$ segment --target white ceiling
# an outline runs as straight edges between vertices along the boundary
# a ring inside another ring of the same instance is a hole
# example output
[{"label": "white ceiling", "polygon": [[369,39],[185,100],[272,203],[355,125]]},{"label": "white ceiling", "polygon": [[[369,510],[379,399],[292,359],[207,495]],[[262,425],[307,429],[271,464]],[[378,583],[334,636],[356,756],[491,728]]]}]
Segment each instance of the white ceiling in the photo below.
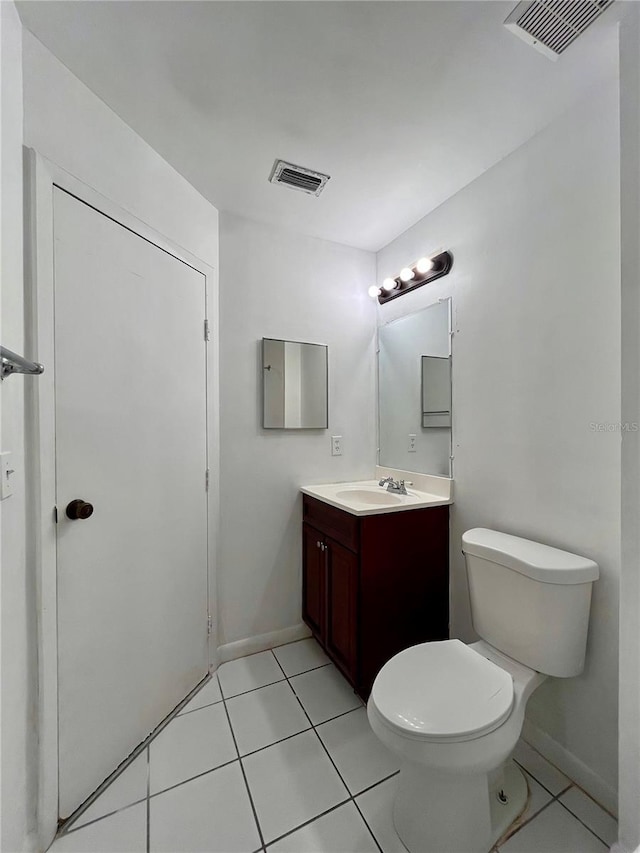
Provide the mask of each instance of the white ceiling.
[{"label": "white ceiling", "polygon": [[[69,68],[217,207],[342,243],[376,251],[545,126],[602,79],[616,73],[616,4],[555,63],[521,42],[501,25],[516,2],[367,2],[153,2],[65,2],[32,0],[18,4],[23,23]],[[331,174],[331,180],[319,199],[267,182],[276,157]]]}]

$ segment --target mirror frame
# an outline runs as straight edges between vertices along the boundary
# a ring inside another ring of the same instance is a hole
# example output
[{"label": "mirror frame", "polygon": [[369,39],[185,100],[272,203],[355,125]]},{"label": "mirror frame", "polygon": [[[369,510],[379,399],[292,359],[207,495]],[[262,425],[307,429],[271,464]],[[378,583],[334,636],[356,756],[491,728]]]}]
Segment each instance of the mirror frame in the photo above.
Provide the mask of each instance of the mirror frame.
[{"label": "mirror frame", "polygon": [[[283,339],[267,337],[263,337],[260,342],[261,388],[261,427],[265,430],[324,430],[329,428],[329,374],[328,345],[305,341],[295,341],[287,339]],[[325,377],[326,381],[325,398],[325,425],[301,426],[265,426],[265,371],[267,367],[265,364],[265,342],[272,342],[276,342],[285,344],[290,343],[308,346],[323,348],[325,353]]]}]

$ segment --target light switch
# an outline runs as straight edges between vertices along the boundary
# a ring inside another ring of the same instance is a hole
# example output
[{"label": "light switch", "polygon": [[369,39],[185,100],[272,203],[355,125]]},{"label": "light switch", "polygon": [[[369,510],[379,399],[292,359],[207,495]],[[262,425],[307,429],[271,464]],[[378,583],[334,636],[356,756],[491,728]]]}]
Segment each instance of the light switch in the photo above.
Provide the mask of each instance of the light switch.
[{"label": "light switch", "polygon": [[13,494],[13,483],[12,479],[15,473],[11,460],[12,453],[8,451],[0,453],[0,500],[4,500]]}]

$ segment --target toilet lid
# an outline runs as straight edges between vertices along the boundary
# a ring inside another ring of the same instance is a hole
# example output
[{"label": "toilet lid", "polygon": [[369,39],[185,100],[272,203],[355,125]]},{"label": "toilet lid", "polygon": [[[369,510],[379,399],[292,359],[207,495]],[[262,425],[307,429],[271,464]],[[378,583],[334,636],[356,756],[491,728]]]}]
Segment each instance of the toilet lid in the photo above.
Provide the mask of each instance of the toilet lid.
[{"label": "toilet lid", "polygon": [[437,740],[464,740],[478,737],[498,727],[510,714],[514,698],[512,678],[510,674],[457,639],[422,644],[407,649],[392,658],[380,671],[374,683],[371,697],[377,709],[388,724],[406,736],[414,735],[422,739]]}]

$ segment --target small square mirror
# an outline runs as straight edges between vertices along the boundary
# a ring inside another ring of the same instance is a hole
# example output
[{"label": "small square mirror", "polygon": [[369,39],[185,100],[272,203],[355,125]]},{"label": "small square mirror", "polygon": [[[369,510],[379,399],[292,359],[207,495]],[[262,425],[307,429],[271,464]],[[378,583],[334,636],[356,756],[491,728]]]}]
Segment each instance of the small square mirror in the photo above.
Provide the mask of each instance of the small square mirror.
[{"label": "small square mirror", "polygon": [[328,429],[328,347],[323,345],[264,338],[262,343],[263,401],[263,429]]}]

